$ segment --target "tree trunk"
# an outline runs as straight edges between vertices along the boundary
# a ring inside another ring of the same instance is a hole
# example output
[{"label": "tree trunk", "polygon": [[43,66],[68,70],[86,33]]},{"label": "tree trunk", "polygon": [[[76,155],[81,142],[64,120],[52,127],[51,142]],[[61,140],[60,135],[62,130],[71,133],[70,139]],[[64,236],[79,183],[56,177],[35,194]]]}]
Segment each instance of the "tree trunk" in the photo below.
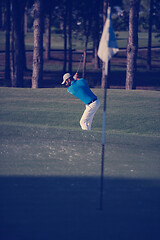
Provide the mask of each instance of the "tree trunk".
[{"label": "tree trunk", "polygon": [[153,0],[150,0],[150,10],[149,19],[149,23],[148,38],[148,45],[147,60],[147,69],[150,70],[151,70],[151,53],[152,37],[152,27],[153,11]]},{"label": "tree trunk", "polygon": [[24,33],[27,34],[28,30],[28,23],[27,10],[27,6],[25,7],[24,16]]},{"label": "tree trunk", "polygon": [[34,7],[34,22],[33,26],[34,30],[34,40],[33,59],[33,63],[32,82],[32,88],[36,88],[41,87],[42,83],[43,75],[43,27],[42,18],[43,20],[42,13],[42,0],[35,0]]},{"label": "tree trunk", "polygon": [[72,0],[67,1],[69,2],[69,6],[68,8],[69,14],[68,12],[69,16],[69,64],[68,69],[71,74],[72,74]]},{"label": "tree trunk", "polygon": [[85,38],[86,36],[85,45],[84,51],[83,64],[83,70],[82,77],[85,78],[86,72],[86,68],[87,54],[87,49],[89,34],[89,21],[87,18],[86,23],[86,32],[85,36],[86,34]]},{"label": "tree trunk", "polygon": [[130,0],[129,22],[129,34],[127,48],[127,64],[126,83],[126,90],[135,89],[136,89],[136,72],[137,68],[136,64],[138,47],[138,26],[139,8],[140,0]]},{"label": "tree trunk", "polygon": [[13,24],[13,28],[14,32],[13,32],[12,36],[14,36],[14,44],[13,42],[14,48],[14,56],[12,55],[14,58],[13,60],[12,58],[12,63],[14,63],[14,66],[12,66],[12,71],[14,71],[12,74],[12,87],[23,87],[23,53],[22,40],[23,42],[22,36],[21,21],[22,23],[21,5],[22,2],[19,0],[15,0],[13,1],[12,2],[12,12]]},{"label": "tree trunk", "polygon": [[[83,55],[84,53],[83,58],[83,66],[82,73],[82,77],[85,78],[86,72],[86,67],[87,53],[87,46],[85,46],[84,52]],[[84,44],[86,45],[88,44]]]},{"label": "tree trunk", "polygon": [[2,30],[2,2],[0,2],[0,30]]},{"label": "tree trunk", "polygon": [[22,18],[21,25],[21,39],[22,39],[21,43],[22,47],[21,45],[22,51],[22,56],[23,60],[22,62],[23,66],[23,70],[26,70],[27,69],[26,62],[26,58],[25,43],[25,6],[26,2],[27,1],[23,0],[21,4],[21,20]]},{"label": "tree trunk", "polygon": [[94,68],[95,70],[99,68],[100,67],[99,63],[98,54],[98,48],[99,40],[97,39],[95,39],[93,47],[93,52],[94,64]]},{"label": "tree trunk", "polygon": [[11,42],[11,51],[12,55],[11,62],[11,85],[12,87],[16,85],[16,81],[15,70],[15,50],[14,41],[15,43],[14,34],[14,24],[12,20],[11,31],[12,35]]},{"label": "tree trunk", "polygon": [[88,43],[90,32],[90,31],[92,24],[92,9],[89,4],[89,1],[87,4],[87,1],[85,7],[84,11],[85,17],[84,15],[85,19],[85,42],[84,51],[83,66],[83,78],[85,78],[86,72],[87,55],[87,49]]},{"label": "tree trunk", "polygon": [[11,86],[11,82],[10,67],[10,0],[6,0],[6,39],[5,56],[5,75],[4,86],[10,87]]},{"label": "tree trunk", "polygon": [[5,30],[5,16],[4,7],[5,9],[4,4],[5,6],[5,1],[0,1],[0,30],[3,31]]},{"label": "tree trunk", "polygon": [[65,10],[64,8],[65,13],[64,11],[63,27],[64,41],[64,61],[63,70],[64,74],[66,72],[67,64],[67,15],[68,9],[67,0],[66,0],[64,6]]},{"label": "tree trunk", "polygon": [[52,7],[51,3],[52,5],[51,1],[50,1],[48,13],[46,16],[46,35],[45,50],[45,58],[49,60],[50,58],[51,41],[51,13]]},{"label": "tree trunk", "polygon": [[99,6],[100,8],[99,0],[95,0],[95,6],[93,10],[94,10],[93,18],[94,24],[93,40],[93,51],[94,65],[94,69],[96,69],[100,68],[100,64],[98,56],[98,52],[99,38],[99,30],[100,32],[99,26],[100,22],[99,24]]}]

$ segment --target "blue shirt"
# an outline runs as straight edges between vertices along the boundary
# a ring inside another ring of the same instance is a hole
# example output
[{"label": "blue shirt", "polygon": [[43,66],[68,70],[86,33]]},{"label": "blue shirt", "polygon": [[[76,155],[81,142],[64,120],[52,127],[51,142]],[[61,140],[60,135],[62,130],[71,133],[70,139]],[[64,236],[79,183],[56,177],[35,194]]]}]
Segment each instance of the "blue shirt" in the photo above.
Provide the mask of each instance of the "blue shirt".
[{"label": "blue shirt", "polygon": [[71,84],[72,85],[67,88],[67,90],[68,92],[73,95],[80,99],[83,103],[87,104],[91,102],[92,100],[96,99],[96,97],[92,91],[90,89],[88,85],[88,84],[85,79],[81,78],[82,79],[72,81]]}]

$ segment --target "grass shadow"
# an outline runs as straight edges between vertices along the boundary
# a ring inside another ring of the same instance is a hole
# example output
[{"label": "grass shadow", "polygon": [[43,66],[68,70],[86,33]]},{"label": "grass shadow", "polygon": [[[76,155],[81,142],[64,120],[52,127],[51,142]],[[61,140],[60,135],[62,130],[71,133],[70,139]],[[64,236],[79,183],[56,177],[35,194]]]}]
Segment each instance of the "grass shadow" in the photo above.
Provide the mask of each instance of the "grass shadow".
[{"label": "grass shadow", "polygon": [[153,239],[158,239],[160,232],[159,228],[160,222],[159,218],[160,212],[159,201],[160,203],[160,180],[128,179],[118,179],[104,178],[104,186],[103,211],[98,211],[99,203],[99,178],[95,177],[52,177],[23,177],[9,176],[7,177],[0,177],[0,186],[1,190],[0,207],[1,218],[0,223],[0,238],[5,240],[14,239],[19,240],[38,239],[43,239],[48,240],[53,239],[60,240],[64,239],[67,240],[74,239],[78,240],[83,239],[115,240],[128,239],[132,240]]}]

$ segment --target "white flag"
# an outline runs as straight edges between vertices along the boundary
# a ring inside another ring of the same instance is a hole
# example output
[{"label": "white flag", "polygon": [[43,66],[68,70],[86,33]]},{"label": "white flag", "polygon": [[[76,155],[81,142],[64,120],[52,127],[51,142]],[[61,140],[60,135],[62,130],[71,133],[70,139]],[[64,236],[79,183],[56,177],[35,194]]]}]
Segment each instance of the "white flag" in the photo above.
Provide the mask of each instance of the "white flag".
[{"label": "white flag", "polygon": [[112,24],[111,19],[111,9],[112,8],[108,7],[107,18],[104,26],[103,31],[100,42],[98,51],[98,55],[100,59],[104,62],[105,62],[105,73],[107,76],[108,72],[108,63],[112,56],[118,52],[119,51],[116,40]]}]

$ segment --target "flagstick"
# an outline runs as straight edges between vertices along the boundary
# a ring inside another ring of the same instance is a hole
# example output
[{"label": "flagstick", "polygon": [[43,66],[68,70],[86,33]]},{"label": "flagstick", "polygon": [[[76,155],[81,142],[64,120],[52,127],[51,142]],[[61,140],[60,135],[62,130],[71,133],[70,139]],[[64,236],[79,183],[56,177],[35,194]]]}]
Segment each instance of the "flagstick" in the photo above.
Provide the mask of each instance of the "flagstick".
[{"label": "flagstick", "polygon": [[[101,165],[101,174],[100,193],[100,210],[102,210],[103,206],[103,197],[104,173],[104,163],[105,147],[106,121],[106,110],[107,102],[106,104],[107,98],[107,83],[109,78],[108,75],[109,61],[113,55],[115,55],[118,51],[119,50],[117,45],[116,40],[113,29],[111,21],[111,9],[108,5],[107,17],[106,21],[104,25],[103,31],[100,42],[98,50],[98,54],[99,58],[103,61],[103,68],[102,75],[104,78],[104,103],[103,120],[102,139],[102,146]],[[105,67],[104,69],[104,65],[105,63]]]},{"label": "flagstick", "polygon": [[101,162],[101,173],[100,190],[100,210],[104,209],[103,208],[103,188],[104,182],[103,184],[104,180],[104,165],[105,149],[105,142],[106,126],[106,114],[107,98],[107,83],[108,77],[109,76],[105,75],[105,80],[104,95],[104,99],[103,112],[103,116],[102,133],[102,145]]}]

